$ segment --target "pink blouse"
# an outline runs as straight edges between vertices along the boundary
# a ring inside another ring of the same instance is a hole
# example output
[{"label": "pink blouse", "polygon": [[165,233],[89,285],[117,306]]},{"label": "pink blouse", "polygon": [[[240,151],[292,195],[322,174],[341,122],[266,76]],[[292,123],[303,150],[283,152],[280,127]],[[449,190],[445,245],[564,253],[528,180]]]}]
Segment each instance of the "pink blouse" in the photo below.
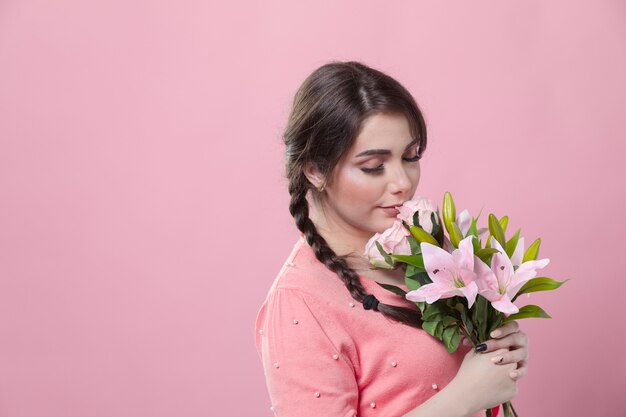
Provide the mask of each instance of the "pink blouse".
[{"label": "pink blouse", "polygon": [[[354,300],[341,280],[316,258],[312,249],[301,235],[284,265],[276,277],[256,318],[256,347],[262,362],[273,413],[279,417],[399,417],[421,404],[448,384],[455,376],[466,352],[472,348],[461,345],[453,354],[448,353],[443,343],[426,332],[388,319],[380,312],[364,309],[362,305]],[[384,289],[370,278],[359,278],[368,293],[374,294],[380,302],[417,309],[414,303]],[[484,410],[471,417],[484,417]]]}]

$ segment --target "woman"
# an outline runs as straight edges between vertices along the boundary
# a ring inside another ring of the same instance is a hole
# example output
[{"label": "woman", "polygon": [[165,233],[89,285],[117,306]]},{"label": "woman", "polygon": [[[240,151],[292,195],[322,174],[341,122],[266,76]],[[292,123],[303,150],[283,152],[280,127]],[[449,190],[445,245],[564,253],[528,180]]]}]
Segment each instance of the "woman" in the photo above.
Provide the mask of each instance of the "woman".
[{"label": "woman", "polygon": [[[426,128],[422,114],[409,92],[390,76],[358,62],[331,62],[315,70],[304,82],[296,93],[284,136],[286,148],[286,172],[291,199],[289,209],[301,234],[286,262],[278,274],[256,318],[256,346],[263,364],[273,412],[280,417],[348,417],[357,416],[400,417],[470,417],[484,416],[484,411],[513,398],[517,392],[517,380],[527,373],[528,338],[514,321],[502,326],[482,351],[471,350],[466,341],[451,355],[443,344],[420,328],[420,312],[416,305],[380,287],[376,282],[393,284],[406,290],[403,268],[393,270],[373,269],[363,255],[367,240],[391,226],[398,212],[394,208],[413,197],[420,178],[420,159],[426,147]],[[309,192],[314,212],[309,215]]]}]

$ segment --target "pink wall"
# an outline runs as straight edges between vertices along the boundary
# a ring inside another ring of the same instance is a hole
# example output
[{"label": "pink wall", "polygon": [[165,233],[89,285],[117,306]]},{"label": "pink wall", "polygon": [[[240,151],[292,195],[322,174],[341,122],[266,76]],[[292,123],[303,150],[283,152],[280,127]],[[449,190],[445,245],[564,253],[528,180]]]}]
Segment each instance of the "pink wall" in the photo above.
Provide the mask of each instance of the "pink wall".
[{"label": "pink wall", "polygon": [[356,59],[389,73],[410,89],[425,112],[430,134],[418,193],[438,201],[448,189],[461,207],[510,215],[512,228],[520,227],[528,240],[542,236],[542,255],[552,260],[544,274],[571,281],[554,293],[535,293],[531,299],[553,315],[553,319],[519,321],[531,340],[529,374],[521,380],[515,404],[521,416],[625,416],[624,303],[623,246],[617,238],[626,232],[625,200],[626,4],[622,1],[447,2],[445,6],[431,1],[383,3],[378,1],[312,2],[165,2],[4,0],[0,4],[0,417],[217,416],[271,416],[260,360],[254,348],[254,318],[267,290],[298,235],[287,209],[288,196],[282,170],[281,133],[293,94],[308,72],[331,59]]}]

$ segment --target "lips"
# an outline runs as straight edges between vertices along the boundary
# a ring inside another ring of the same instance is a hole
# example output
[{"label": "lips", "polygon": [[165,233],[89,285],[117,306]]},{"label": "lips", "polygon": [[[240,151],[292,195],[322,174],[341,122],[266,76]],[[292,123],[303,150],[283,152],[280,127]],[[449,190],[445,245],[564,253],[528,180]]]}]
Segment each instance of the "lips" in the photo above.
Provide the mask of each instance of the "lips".
[{"label": "lips", "polygon": [[397,206],[391,206],[389,207],[381,207],[386,214],[393,217],[394,216],[398,215],[400,212],[397,208]]}]

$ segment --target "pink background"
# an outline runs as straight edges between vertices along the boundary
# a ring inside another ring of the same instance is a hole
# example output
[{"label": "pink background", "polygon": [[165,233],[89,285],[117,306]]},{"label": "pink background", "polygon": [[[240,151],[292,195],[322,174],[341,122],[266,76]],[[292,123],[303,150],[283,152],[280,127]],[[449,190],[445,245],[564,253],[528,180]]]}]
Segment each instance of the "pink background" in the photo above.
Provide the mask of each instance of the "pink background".
[{"label": "pink background", "polygon": [[393,75],[413,93],[426,116],[430,134],[418,192],[440,204],[444,191],[451,191],[460,208],[511,216],[510,229],[521,227],[527,242],[542,237],[541,256],[552,259],[544,275],[569,282],[555,292],[535,293],[527,300],[543,307],[554,318],[519,321],[529,338],[529,374],[519,382],[520,392],[514,402],[521,416],[625,416],[624,250],[625,216],[626,3],[622,0],[604,1],[449,2],[309,1],[227,2],[28,1],[0,1],[0,417],[208,416],[272,416],[261,364],[254,347],[254,319],[267,290],[299,234],[287,209],[288,195],[283,175],[281,134],[295,89],[312,70],[332,59],[359,60]]}]

